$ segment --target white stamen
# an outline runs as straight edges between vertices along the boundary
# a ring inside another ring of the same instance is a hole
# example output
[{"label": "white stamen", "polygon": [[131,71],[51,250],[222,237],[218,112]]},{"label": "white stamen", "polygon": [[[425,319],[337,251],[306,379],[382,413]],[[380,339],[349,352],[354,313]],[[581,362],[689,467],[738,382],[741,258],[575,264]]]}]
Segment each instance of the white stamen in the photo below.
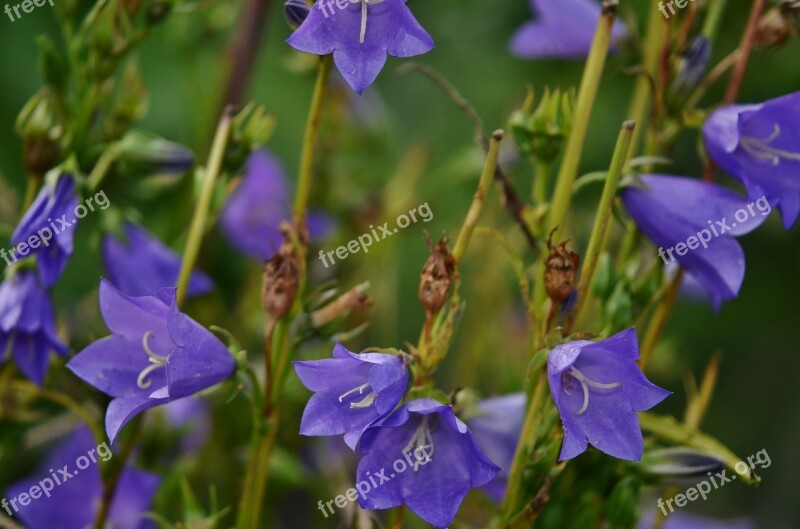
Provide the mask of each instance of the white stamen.
[{"label": "white stamen", "polygon": [[[414,471],[416,472],[421,464],[430,460],[434,453],[434,445],[429,425],[429,416],[425,415],[422,419],[414,434],[408,444],[403,448],[402,452],[404,455],[409,452],[412,452],[414,456]],[[416,451],[421,448],[426,457],[423,459],[418,459]]]},{"label": "white stamen", "polygon": [[369,387],[369,383],[366,383],[362,385],[354,388],[341,395],[340,395],[338,399],[341,404],[345,398],[350,395],[357,392],[361,395],[365,389]]},{"label": "white stamen", "polygon": [[360,40],[360,44],[364,44],[365,40],[366,31],[367,23],[367,15],[368,5],[366,0],[362,0],[362,12],[361,25]]},{"label": "white stamen", "polygon": [[621,382],[607,384],[594,381],[590,379],[575,367],[571,367],[562,374],[562,380],[565,385],[563,389],[567,395],[571,395],[571,385],[566,377],[568,375],[578,381],[581,385],[583,392],[583,404],[580,410],[576,411],[576,415],[581,415],[588,409],[589,401],[589,387],[606,390],[613,389],[623,386]]},{"label": "white stamen", "polygon": [[769,146],[779,136],[781,131],[779,125],[775,122],[773,132],[769,137],[762,139],[750,137],[741,137],[740,144],[744,150],[754,157],[759,159],[768,161],[774,166],[779,165],[781,159],[800,161],[800,153],[782,150]]},{"label": "white stamen", "polygon": [[148,389],[152,384],[152,380],[146,380],[150,374],[167,364],[169,358],[156,354],[150,347],[148,341],[150,337],[155,335],[149,331],[144,334],[142,341],[142,344],[151,365],[142,370],[137,379],[137,386],[141,389]]}]

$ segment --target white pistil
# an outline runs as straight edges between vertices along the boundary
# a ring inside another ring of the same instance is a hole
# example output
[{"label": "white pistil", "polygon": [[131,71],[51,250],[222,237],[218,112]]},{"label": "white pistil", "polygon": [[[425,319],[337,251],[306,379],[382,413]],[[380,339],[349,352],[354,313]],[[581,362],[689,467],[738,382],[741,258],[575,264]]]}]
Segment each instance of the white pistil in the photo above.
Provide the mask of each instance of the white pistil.
[{"label": "white pistil", "polygon": [[782,158],[787,160],[800,161],[800,153],[787,151],[769,146],[780,134],[781,130],[779,125],[775,122],[773,133],[768,137],[763,139],[748,137],[741,137],[740,144],[743,149],[751,155],[756,158],[768,161],[774,166],[777,166]]},{"label": "white pistil", "polygon": [[576,411],[576,415],[581,415],[588,409],[589,401],[589,387],[606,390],[614,389],[623,386],[621,382],[607,384],[594,381],[590,379],[575,367],[571,367],[562,374],[562,379],[564,392],[568,395],[572,395],[572,386],[569,380],[565,377],[569,375],[580,383],[583,391],[583,404],[580,410]]},{"label": "white pistil", "polygon": [[[411,439],[405,446],[402,451],[404,455],[409,452],[412,452],[414,456],[414,471],[416,472],[421,464],[430,460],[434,453],[434,445],[429,425],[429,416],[425,415],[422,419],[419,425]],[[420,459],[417,455],[417,449],[422,449],[425,455],[425,459]]]},{"label": "white pistil", "polygon": [[142,344],[151,365],[142,370],[137,379],[137,386],[142,389],[148,389],[152,384],[152,380],[147,380],[148,376],[153,372],[158,369],[165,366],[168,362],[168,358],[157,354],[149,347],[148,339],[155,334],[149,331],[144,334],[142,341]]},{"label": "white pistil", "polygon": [[[361,19],[360,40],[360,44],[364,44],[366,35],[367,24],[368,14],[368,5],[374,5],[380,3],[386,0],[355,0],[355,2],[360,1],[362,5],[361,10]],[[353,3],[354,3],[354,0],[349,0]]]}]

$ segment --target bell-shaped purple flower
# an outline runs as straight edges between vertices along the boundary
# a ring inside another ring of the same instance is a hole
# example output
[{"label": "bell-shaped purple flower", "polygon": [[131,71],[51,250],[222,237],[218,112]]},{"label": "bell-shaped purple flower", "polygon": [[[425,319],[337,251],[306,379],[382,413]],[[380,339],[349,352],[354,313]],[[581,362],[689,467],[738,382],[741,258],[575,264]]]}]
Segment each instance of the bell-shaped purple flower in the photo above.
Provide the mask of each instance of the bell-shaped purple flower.
[{"label": "bell-shaped purple flower", "polygon": [[70,350],[57,336],[54,310],[48,294],[33,271],[28,269],[22,269],[12,274],[0,284],[0,361],[4,362],[11,357],[25,376],[40,386],[43,383],[49,362],[51,352],[54,351],[61,356],[67,356]]},{"label": "bell-shaped purple flower", "polygon": [[487,494],[499,504],[504,496],[510,474],[510,470],[519,440],[523,424],[526,404],[526,396],[522,393],[518,393],[499,397],[490,398],[482,401],[476,406],[478,414],[468,421],[472,434],[482,451],[496,464],[502,469],[495,478],[484,487]]},{"label": "bell-shaped purple flower", "polygon": [[[745,518],[735,519],[716,519],[684,512],[676,509],[675,512],[668,512],[666,519],[660,527],[663,529],[756,529],[756,525],[752,519]],[[654,525],[654,514],[648,513],[642,517],[637,525],[637,529],[651,529]]]},{"label": "bell-shaped purple flower", "polygon": [[[280,228],[281,221],[289,221],[292,216],[288,182],[280,162],[276,157],[266,150],[260,150],[252,153],[248,158],[246,171],[240,182],[225,204],[220,216],[221,229],[230,243],[242,253],[264,261],[271,259],[279,248],[283,238]],[[306,220],[311,239],[324,235],[331,227],[331,220],[324,214],[310,212]]]},{"label": "bell-shaped purple flower", "polygon": [[561,416],[564,429],[564,439],[559,461],[571,459],[584,452],[589,442],[599,450],[616,458],[634,461],[640,460],[643,452],[643,438],[636,412],[649,410],[672,393],[656,386],[647,380],[636,362],[639,356],[636,329],[630,328],[600,342],[574,341],[558,345],[551,351],[548,361],[548,380],[552,397]]},{"label": "bell-shaped purple flower", "polygon": [[[592,0],[530,0],[531,7],[537,18],[521,27],[511,39],[510,48],[514,55],[527,59],[557,58],[562,59],[581,59],[588,55],[601,12],[600,4]],[[624,24],[617,20],[612,29],[612,46],[626,37],[628,33]]]},{"label": "bell-shaped purple flower", "polygon": [[386,62],[387,54],[397,57],[410,57],[426,53],[434,47],[433,40],[414,17],[404,0],[318,0],[303,23],[286,42],[299,51],[319,55],[333,54],[335,64],[353,90],[360,93],[374,82]]},{"label": "bell-shaped purple flower", "polygon": [[158,290],[153,296],[130,297],[117,290],[109,281],[102,280],[100,286],[100,308],[107,326],[113,334],[95,342],[75,356],[66,366],[80,378],[113,398],[106,413],[106,432],[113,443],[123,426],[142,411],[192,395],[225,380],[234,372],[236,364],[228,350],[212,333],[178,310],[175,288]]},{"label": "bell-shaped purple flower", "polygon": [[501,471],[480,449],[468,427],[456,417],[451,407],[423,397],[406,403],[384,420],[369,428],[361,438],[360,450],[362,454],[357,471],[357,489],[362,483],[377,482],[377,487],[363,487],[357,490],[368,489],[359,498],[359,503],[363,509],[388,509],[404,505],[434,527],[444,528],[450,525],[469,490],[486,485]]},{"label": "bell-shaped purple flower", "polygon": [[[45,463],[33,477],[11,485],[4,493],[4,497],[18,499],[21,494],[27,494],[30,502],[27,506],[22,506],[19,501],[3,505],[29,529],[84,529],[92,526],[102,499],[103,491],[100,462],[112,457],[107,445],[101,445],[105,450],[98,448],[95,440],[87,428],[80,428],[60,443],[47,457]],[[161,480],[153,474],[128,467],[122,473],[108,515],[109,525],[116,529],[150,529],[156,527],[153,522],[143,517],[149,509]],[[85,459],[90,465],[80,471],[76,466],[79,457]],[[38,498],[33,500],[30,491],[38,487]],[[67,468],[67,477],[57,469]],[[50,489],[47,493],[43,493],[44,488]],[[91,462],[92,456],[97,462]]]},{"label": "bell-shaped purple flower", "polygon": [[[124,293],[131,296],[140,296],[151,295],[160,288],[176,286],[181,266],[181,257],[141,227],[127,221],[124,225],[125,241],[117,239],[110,231],[104,235],[102,246],[103,261],[109,280]],[[213,287],[211,280],[201,272],[195,271],[190,278],[187,292],[189,296],[197,296],[209,292]]]},{"label": "bell-shaped purple flower", "polygon": [[405,394],[409,376],[407,367],[402,357],[396,355],[375,353],[357,354],[349,351],[338,342],[333,351],[333,358],[314,361],[295,361],[294,366],[300,381],[314,393],[305,408],[301,423],[300,434],[310,436],[323,436],[344,435],[344,440],[351,449],[355,448],[364,430],[377,420],[389,414],[400,402]]},{"label": "bell-shaped purple flower", "polygon": [[646,189],[627,187],[621,191],[621,197],[626,209],[641,230],[659,247],[658,252],[665,264],[677,260],[686,271],[702,284],[712,298],[713,305],[717,310],[722,302],[736,297],[743,281],[745,270],[744,252],[734,237],[746,234],[762,224],[772,207],[764,197],[752,202],[725,188],[695,179],[662,175],[645,175],[640,178]]},{"label": "bell-shaped purple flower", "polygon": [[726,106],[715,111],[707,120],[703,128],[705,144],[711,158],[723,169],[745,186],[751,199],[766,195],[771,204],[778,206],[786,230],[794,224],[800,215],[800,125],[800,91],[759,104]]},{"label": "bell-shaped purple flower", "polygon": [[[54,285],[63,272],[73,252],[75,213],[77,199],[74,180],[71,175],[62,174],[53,185],[45,185],[41,190],[21,220],[11,238],[11,243],[19,249],[19,245],[24,243],[28,247],[23,250],[28,255],[36,255],[38,266],[44,286],[49,287]],[[36,244],[35,249],[30,243]]]}]

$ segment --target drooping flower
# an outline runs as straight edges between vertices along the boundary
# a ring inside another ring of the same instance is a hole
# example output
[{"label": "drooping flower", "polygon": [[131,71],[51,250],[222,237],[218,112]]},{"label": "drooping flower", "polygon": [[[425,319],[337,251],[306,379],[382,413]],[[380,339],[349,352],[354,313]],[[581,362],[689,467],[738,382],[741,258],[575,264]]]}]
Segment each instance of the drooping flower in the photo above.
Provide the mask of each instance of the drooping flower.
[{"label": "drooping flower", "polygon": [[43,383],[49,362],[51,352],[54,351],[61,356],[67,356],[70,350],[57,336],[54,310],[50,299],[35,272],[29,269],[23,269],[9,275],[0,286],[0,361],[4,362],[12,357],[24,375],[38,385]]},{"label": "drooping flower", "polygon": [[[335,64],[353,90],[360,93],[374,82],[384,65],[388,55],[399,57],[410,57],[426,53],[434,47],[432,38],[417,21],[406,4],[407,0],[341,0],[318,0],[303,23],[286,42],[299,51],[319,55],[333,54]],[[340,4],[347,4],[341,9]]]},{"label": "drooping flower", "polygon": [[[510,43],[511,52],[519,57],[529,59],[555,58],[566,59],[580,59],[588,55],[601,12],[601,6],[593,0],[530,0],[531,8],[536,16],[536,20],[527,23],[514,34]],[[627,36],[628,32],[624,25],[617,19],[612,29],[612,47]]]},{"label": "drooping flower", "polygon": [[314,361],[295,361],[294,366],[300,381],[310,390],[315,392],[307,404],[301,421],[300,434],[310,436],[323,436],[344,435],[344,440],[351,449],[355,448],[364,430],[377,420],[389,414],[402,399],[406,391],[409,374],[403,359],[396,355],[376,353],[357,354],[349,351],[338,342],[333,351],[333,358]]},{"label": "drooping flower", "polygon": [[724,170],[744,185],[751,199],[766,196],[770,203],[778,207],[786,229],[794,225],[800,215],[800,145],[800,91],[758,104],[725,106],[715,111],[707,120],[703,128],[705,144],[711,158]]},{"label": "drooping flower", "polygon": [[67,365],[78,377],[112,397],[106,416],[106,430],[112,443],[124,425],[142,411],[189,396],[208,388],[228,378],[235,370],[235,361],[223,344],[205,328],[178,310],[175,288],[161,289],[152,296],[130,297],[117,290],[109,281],[101,280],[99,297],[101,312],[112,335],[95,342],[75,356]]},{"label": "drooping flower", "polygon": [[772,209],[764,197],[752,202],[729,190],[710,183],[688,178],[662,175],[645,175],[640,178],[646,189],[627,187],[621,191],[621,197],[626,209],[638,226],[659,248],[658,253],[667,265],[676,259],[686,271],[702,284],[712,298],[713,305],[717,310],[722,302],[736,297],[743,281],[745,270],[744,252],[734,237],[748,233],[760,225]]},{"label": "drooping flower", "polygon": [[[18,498],[20,494],[28,494],[33,487],[38,487],[40,496],[25,507],[16,502],[18,512],[11,511],[30,529],[84,529],[91,526],[97,515],[104,489],[101,474],[100,462],[109,459],[112,455],[110,449],[101,450],[87,428],[81,428],[73,433],[50,453],[41,469],[33,477],[11,485],[5,492],[6,498]],[[115,529],[150,529],[155,527],[152,521],[142,518],[149,508],[161,481],[159,476],[128,467],[122,473],[108,515],[108,523]],[[82,456],[91,464],[83,470],[76,469],[76,462]],[[45,495],[41,490],[45,480],[44,486],[52,489]],[[52,470],[67,468],[68,477],[61,472]],[[97,461],[90,461],[89,452]]]},{"label": "drooping flower", "polygon": [[504,497],[516,448],[519,441],[525,414],[526,398],[523,392],[499,397],[489,398],[478,403],[477,408],[479,414],[468,421],[469,426],[476,441],[481,449],[501,470],[495,478],[483,488],[494,501],[500,503]]},{"label": "drooping flower", "polygon": [[20,244],[29,245],[28,241],[38,241],[36,248],[30,247],[30,255],[36,255],[37,263],[43,283],[48,288],[54,285],[63,272],[73,252],[74,226],[76,221],[74,214],[77,203],[74,178],[70,175],[62,174],[53,185],[45,185],[41,190],[21,220],[11,238],[11,243],[18,248]]},{"label": "drooping flower", "polygon": [[[259,150],[252,153],[248,159],[246,171],[240,182],[227,201],[220,215],[220,226],[227,239],[238,250],[257,259],[266,261],[272,258],[279,248],[283,238],[280,228],[281,221],[289,221],[292,217],[288,182],[279,160],[266,150]],[[314,238],[322,235],[330,228],[330,221],[326,215],[312,212],[306,217],[310,237]]]},{"label": "drooping flower", "polygon": [[382,482],[359,497],[359,503],[363,509],[390,509],[403,504],[431,525],[442,528],[448,527],[454,518],[462,501],[470,489],[483,486],[490,482],[500,470],[480,449],[468,427],[456,417],[451,407],[423,397],[406,403],[385,419],[366,430],[361,438],[360,451],[362,455],[357,471],[357,487],[377,475]]},{"label": "drooping flower", "polygon": [[[152,294],[160,288],[176,286],[181,266],[181,257],[156,238],[149,234],[145,229],[130,222],[125,222],[124,229],[125,241],[119,240],[110,231],[104,235],[102,246],[103,262],[110,281],[125,294],[132,296],[143,296]],[[211,281],[203,272],[195,271],[190,278],[187,292],[191,297],[205,294],[214,287]]]},{"label": "drooping flower", "polygon": [[548,380],[552,397],[561,416],[564,429],[564,439],[559,461],[571,459],[584,452],[590,442],[598,450],[617,458],[627,460],[640,460],[643,452],[643,438],[636,413],[650,409],[671,393],[656,386],[647,380],[636,362],[639,356],[636,329],[630,328],[600,342],[574,341],[558,345],[551,351],[548,361]]}]

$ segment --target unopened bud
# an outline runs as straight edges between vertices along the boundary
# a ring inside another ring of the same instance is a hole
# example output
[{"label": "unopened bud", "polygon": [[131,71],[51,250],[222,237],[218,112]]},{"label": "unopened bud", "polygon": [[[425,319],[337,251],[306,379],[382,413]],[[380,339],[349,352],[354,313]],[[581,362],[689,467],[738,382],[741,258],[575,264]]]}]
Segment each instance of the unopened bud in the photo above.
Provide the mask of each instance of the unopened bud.
[{"label": "unopened bud", "polygon": [[284,16],[289,26],[295,29],[301,25],[309,15],[311,8],[304,0],[287,0],[284,5]]},{"label": "unopened bud", "polygon": [[36,176],[43,175],[56,164],[60,156],[60,149],[58,143],[52,140],[45,135],[31,135],[24,137],[23,144],[23,155],[26,168],[29,174]]}]

